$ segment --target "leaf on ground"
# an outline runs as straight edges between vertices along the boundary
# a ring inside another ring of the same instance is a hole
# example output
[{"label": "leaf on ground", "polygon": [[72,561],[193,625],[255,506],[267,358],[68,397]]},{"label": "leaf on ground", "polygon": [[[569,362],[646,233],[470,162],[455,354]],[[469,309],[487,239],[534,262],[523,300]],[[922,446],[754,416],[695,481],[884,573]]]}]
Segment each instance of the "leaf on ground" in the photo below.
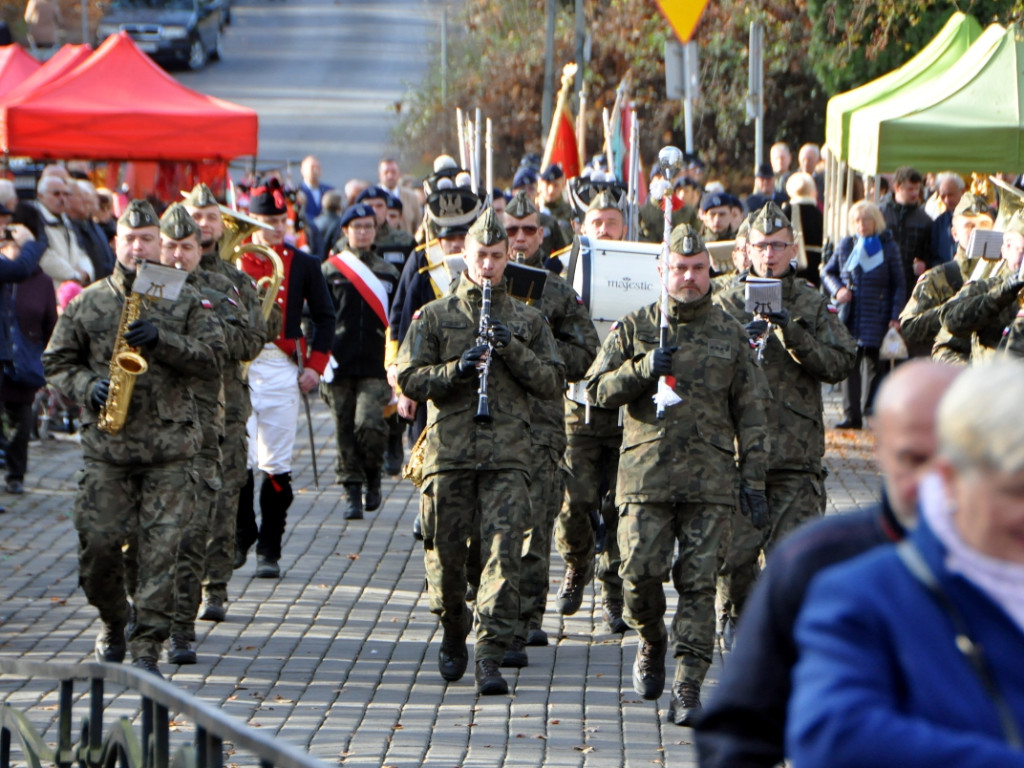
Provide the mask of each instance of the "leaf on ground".
[{"label": "leaf on ground", "polygon": [[357,553],[351,553],[347,555],[347,559],[354,561],[359,559],[360,555]]},{"label": "leaf on ground", "polygon": [[572,747],[575,751],[587,754],[595,751],[595,747],[588,745],[579,745]]}]

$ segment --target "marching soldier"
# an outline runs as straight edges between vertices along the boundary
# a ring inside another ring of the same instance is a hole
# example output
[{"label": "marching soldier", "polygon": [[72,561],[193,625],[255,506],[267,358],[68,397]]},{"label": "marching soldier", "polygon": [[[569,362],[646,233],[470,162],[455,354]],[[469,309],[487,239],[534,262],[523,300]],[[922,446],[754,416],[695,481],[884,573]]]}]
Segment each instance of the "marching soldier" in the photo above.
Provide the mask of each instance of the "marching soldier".
[{"label": "marching soldier", "polygon": [[255,358],[263,344],[263,334],[249,325],[244,308],[238,300],[233,283],[227,277],[199,269],[202,254],[198,226],[182,204],[175,203],[167,208],[160,220],[162,265],[183,269],[189,273],[188,284],[196,288],[206,305],[211,305],[220,320],[225,339],[221,365],[224,376],[215,380],[194,380],[191,385],[198,411],[202,433],[202,445],[192,464],[197,475],[196,502],[189,523],[183,531],[175,569],[175,611],[172,619],[168,661],[177,664],[196,664],[194,623],[201,599],[201,588],[211,527],[216,512],[218,495],[222,489],[221,450],[225,435],[224,398],[224,379],[233,375],[237,360]]},{"label": "marching soldier", "polygon": [[[772,394],[768,417],[771,451],[767,483],[769,519],[755,520],[744,514],[734,514],[733,534],[723,568],[728,618],[735,622],[757,575],[759,553],[803,521],[824,514],[826,502],[822,461],[825,445],[821,384],[841,382],[852,370],[856,357],[856,344],[834,310],[810,284],[796,276],[792,262],[795,248],[791,224],[776,204],[768,202],[751,222],[747,236],[747,247],[751,262],[750,272],[739,276],[733,287],[715,297],[727,312],[744,324],[753,342],[768,333],[761,365],[767,377]],[[745,308],[745,290],[747,277],[775,277],[782,281],[782,310],[770,316],[770,331],[764,318],[754,318]]]},{"label": "marching soldier", "polygon": [[970,341],[943,331],[939,315],[941,307],[955,295],[970,277],[978,259],[968,259],[966,252],[971,232],[976,228],[991,229],[993,225],[991,210],[984,198],[968,192],[963,194],[953,213],[951,232],[956,245],[956,252],[952,261],[942,263],[926,271],[917,281],[910,298],[900,315],[900,330],[906,341],[912,356],[933,356],[936,360],[958,364],[966,363],[970,355]]},{"label": "marching soldier", "polygon": [[[467,636],[473,621],[465,600],[470,538],[479,535],[483,573],[476,600],[478,623],[475,651],[475,680],[480,695],[504,694],[509,689],[498,668],[511,641],[519,614],[519,578],[523,538],[530,519],[529,491],[531,406],[534,398],[558,398],[564,384],[564,372],[550,331],[540,312],[509,297],[502,279],[508,259],[508,237],[493,210],[488,207],[470,229],[466,244],[466,269],[449,296],[427,304],[415,316],[398,356],[398,382],[409,398],[430,404],[425,434],[421,518],[431,611],[439,615],[444,634],[439,657],[439,671],[446,681],[460,680],[468,663]],[[486,366],[486,395],[492,422],[477,421],[481,367]],[[491,302],[487,328],[480,332],[484,280],[489,281]]]},{"label": "marching soldier", "polygon": [[391,399],[392,391],[387,381],[384,366],[385,335],[390,301],[399,278],[398,270],[378,256],[373,248],[376,226],[373,208],[365,204],[357,204],[346,210],[341,219],[341,228],[349,247],[329,257],[322,267],[334,305],[336,318],[331,368],[321,385],[321,393],[335,419],[337,451],[337,480],[345,489],[347,502],[344,519],[362,519],[364,507],[362,492],[366,487],[365,510],[374,512],[381,504],[381,469],[388,436],[388,423],[383,413]]},{"label": "marching soldier", "polygon": [[[291,465],[301,398],[316,387],[328,361],[333,337],[334,311],[318,258],[284,243],[288,216],[284,193],[276,179],[251,190],[250,215],[272,229],[256,231],[252,237],[254,244],[271,248],[282,261],[284,272],[275,302],[282,312],[282,332],[270,343],[266,344],[249,369],[252,410],[247,426],[249,441],[248,466],[250,471],[258,469],[266,474],[260,490],[261,523],[257,527],[251,480],[240,495],[236,533],[236,568],[243,565],[249,548],[256,542],[258,559],[256,574],[258,578],[278,578],[281,574],[279,561],[288,510],[294,498],[291,483]],[[275,268],[265,254],[245,253],[240,268],[254,280],[272,276]],[[303,305],[308,305],[313,325],[313,337],[308,349],[301,328]]]},{"label": "marching soldier", "polygon": [[[548,594],[552,529],[562,502],[564,486],[561,464],[566,444],[564,412],[561,401],[543,398],[531,399],[531,464],[530,492],[532,513],[520,574],[520,620],[512,643],[504,659],[503,666],[523,667],[528,663],[524,645],[548,645],[548,637],[541,627]],[[548,321],[568,380],[574,381],[582,378],[593,360],[599,340],[586,309],[570,285],[556,275],[547,275],[537,307]],[[521,191],[508,203],[502,216],[513,258],[529,266],[542,268],[541,247],[543,239],[537,206]]]},{"label": "marching soldier", "polygon": [[1001,253],[1003,262],[997,274],[989,278],[968,283],[940,309],[939,314],[943,329],[956,337],[970,340],[970,364],[988,363],[1002,341],[1007,328],[1015,322],[1019,307],[1019,295],[1024,286],[1020,273],[1021,264],[1024,259],[1024,216],[1019,210],[1010,220],[1003,235]]},{"label": "marching soldier", "polygon": [[221,447],[221,486],[216,496],[216,506],[211,514],[206,551],[199,619],[217,622],[225,620],[227,607],[227,585],[234,569],[237,512],[240,494],[248,483],[247,494],[252,495],[252,477],[246,466],[248,453],[246,423],[252,411],[245,367],[259,352],[263,344],[277,336],[280,331],[280,310],[272,312],[273,328],[267,328],[253,280],[233,264],[219,256],[219,246],[224,236],[224,224],[220,207],[207,185],[199,182],[186,197],[183,204],[198,226],[202,253],[199,266],[203,272],[221,275],[229,280],[234,288],[233,300],[239,303],[238,313],[244,315],[251,345],[237,359],[230,348],[224,366],[222,381],[224,392],[224,437]]},{"label": "marching soldier", "polygon": [[[658,270],[669,291],[667,346],[661,346],[659,328],[663,310],[659,301],[628,315],[614,325],[590,371],[587,393],[600,407],[626,407],[615,500],[620,512],[618,531],[626,622],[641,635],[633,670],[634,690],[646,700],[658,699],[664,688],[666,651],[671,640],[676,666],[668,719],[678,725],[690,725],[700,707],[700,689],[712,659],[715,628],[715,586],[721,551],[728,539],[733,508],[741,504],[750,516],[766,515],[765,480],[768,460],[765,403],[769,392],[763,375],[755,364],[744,328],[711,301],[709,255],[697,231],[684,223],[672,231],[667,273],[661,263]],[[679,598],[669,635],[664,626],[665,600],[663,588],[678,541],[678,551],[671,572]],[[655,400],[662,395],[659,378],[675,397],[659,418]]]},{"label": "marching soldier", "polygon": [[[73,514],[79,537],[80,582],[90,603],[98,608],[104,627],[96,642],[96,656],[99,661],[121,662],[126,654],[125,629],[129,614],[122,547],[126,541],[138,541],[138,577],[135,588],[137,619],[128,641],[135,666],[159,676],[157,661],[162,643],[168,638],[174,599],[173,568],[179,541],[194,504],[196,479],[191,462],[202,442],[199,419],[189,385],[193,379],[218,380],[225,339],[213,309],[206,308],[197,292],[186,284],[175,301],[140,299],[139,318],[122,328],[131,313],[122,313],[134,282],[137,263],[160,260],[160,224],[150,203],[134,199],[117,223],[115,274],[86,288],[67,308],[59,320],[43,359],[49,383],[81,406],[83,460]],[[149,368],[137,377],[127,403],[123,373],[112,382],[111,356],[119,339],[145,357]],[[119,432],[101,431],[98,425],[100,411],[115,416],[128,408]]]}]

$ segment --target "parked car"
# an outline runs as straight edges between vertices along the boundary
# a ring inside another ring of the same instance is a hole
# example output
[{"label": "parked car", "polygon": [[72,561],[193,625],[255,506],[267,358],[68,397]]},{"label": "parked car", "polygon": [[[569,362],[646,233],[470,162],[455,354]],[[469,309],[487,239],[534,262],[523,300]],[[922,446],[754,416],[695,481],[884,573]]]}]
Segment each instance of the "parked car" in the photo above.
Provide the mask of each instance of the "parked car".
[{"label": "parked car", "polygon": [[112,0],[102,6],[103,14],[97,27],[97,40],[99,44],[108,36],[123,31],[127,32],[141,50],[164,65],[183,64],[194,70],[202,69],[209,59],[219,59],[223,28],[230,9],[225,0]]}]

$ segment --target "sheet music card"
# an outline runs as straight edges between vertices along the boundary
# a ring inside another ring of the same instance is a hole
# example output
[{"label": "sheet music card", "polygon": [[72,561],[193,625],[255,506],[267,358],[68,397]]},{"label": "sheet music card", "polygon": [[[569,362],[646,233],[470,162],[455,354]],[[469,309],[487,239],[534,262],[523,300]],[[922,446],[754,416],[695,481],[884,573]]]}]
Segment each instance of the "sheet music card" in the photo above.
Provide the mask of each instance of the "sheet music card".
[{"label": "sheet music card", "polygon": [[148,300],[159,299],[173,301],[177,300],[188,277],[189,273],[182,269],[166,267],[152,262],[141,262],[137,268],[136,276],[132,288],[133,292],[143,294]]},{"label": "sheet music card", "polygon": [[781,280],[773,278],[759,278],[751,275],[747,277],[745,284],[745,310],[754,315],[765,315],[780,311],[783,307]]}]

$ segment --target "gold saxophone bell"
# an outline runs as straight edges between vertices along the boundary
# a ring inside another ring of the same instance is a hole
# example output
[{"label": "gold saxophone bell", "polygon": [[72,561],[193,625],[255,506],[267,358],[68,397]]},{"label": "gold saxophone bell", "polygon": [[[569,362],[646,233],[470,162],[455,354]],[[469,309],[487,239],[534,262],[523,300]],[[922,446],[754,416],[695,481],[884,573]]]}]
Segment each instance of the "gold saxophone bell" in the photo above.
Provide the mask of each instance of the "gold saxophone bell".
[{"label": "gold saxophone bell", "polygon": [[253,243],[241,244],[257,231],[272,229],[256,219],[221,205],[220,212],[225,231],[219,244],[218,251],[220,258],[233,263],[240,268],[238,261],[244,253],[256,253],[269,260],[274,268],[271,276],[261,278],[256,282],[257,291],[260,295],[261,309],[265,320],[269,318],[284,277],[283,262],[273,249]]}]

